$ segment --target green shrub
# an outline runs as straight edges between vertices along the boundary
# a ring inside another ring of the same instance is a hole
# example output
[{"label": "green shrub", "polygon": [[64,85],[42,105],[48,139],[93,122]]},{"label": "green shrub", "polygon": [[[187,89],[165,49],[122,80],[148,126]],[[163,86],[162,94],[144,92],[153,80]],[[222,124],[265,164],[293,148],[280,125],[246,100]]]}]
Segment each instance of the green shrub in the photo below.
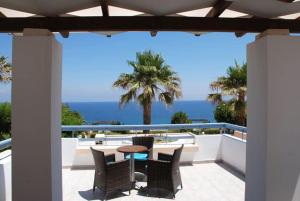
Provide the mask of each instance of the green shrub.
[{"label": "green shrub", "polygon": [[0,103],[0,140],[2,140],[8,138],[10,136],[11,126],[11,104],[9,103]]},{"label": "green shrub", "polygon": [[72,111],[68,105],[66,104],[62,104],[62,125],[82,125],[84,122],[84,120],[80,113],[75,111]]},{"label": "green shrub", "polygon": [[216,108],[214,112],[214,117],[217,122],[221,122],[232,123],[236,122],[234,120],[234,112],[229,104],[224,103],[220,103]]},{"label": "green shrub", "polygon": [[[174,113],[171,119],[171,123],[174,124],[188,124],[192,123],[191,119],[190,121],[187,114],[183,112],[177,112],[175,113]],[[179,132],[190,132],[193,130],[189,129],[180,129]]]},{"label": "green shrub", "polygon": [[220,129],[216,128],[208,128],[210,129],[205,129],[201,132],[204,132],[206,134],[219,134],[220,133]]},{"label": "green shrub", "polygon": [[174,124],[184,124],[191,123],[191,121],[189,119],[187,114],[183,112],[177,112],[175,113],[174,113],[171,119],[171,123]]},{"label": "green shrub", "polygon": [[[11,104],[9,103],[0,103],[0,140],[7,139],[5,138],[10,138],[11,126]],[[84,120],[80,113],[71,110],[69,106],[67,104],[63,104],[62,107],[62,125],[82,125],[84,122]],[[62,137],[72,137],[72,132],[63,132]],[[74,136],[79,135],[75,131]]]},{"label": "green shrub", "polygon": [[220,134],[220,129],[216,128],[208,128],[206,129],[193,129],[192,133],[198,135],[209,135],[216,134]]},{"label": "green shrub", "polygon": [[[128,130],[116,130],[114,131],[113,132],[113,133],[124,134],[130,134],[130,131]],[[122,125],[120,121],[112,121],[112,123],[110,124],[115,125]]]},{"label": "green shrub", "polygon": [[[80,113],[75,111],[72,111],[70,107],[66,104],[62,104],[62,117],[61,122],[62,120],[62,125],[82,125],[84,122],[84,120]],[[71,131],[66,131],[62,132],[62,137],[75,137],[79,135],[80,133],[81,132],[76,132],[72,133]]]}]

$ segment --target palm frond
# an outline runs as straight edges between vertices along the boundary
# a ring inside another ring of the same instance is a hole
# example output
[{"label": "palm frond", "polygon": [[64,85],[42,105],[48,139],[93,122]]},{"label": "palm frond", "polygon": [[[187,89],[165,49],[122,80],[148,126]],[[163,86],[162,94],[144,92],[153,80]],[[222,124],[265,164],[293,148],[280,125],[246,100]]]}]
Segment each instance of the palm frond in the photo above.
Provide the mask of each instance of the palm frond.
[{"label": "palm frond", "polygon": [[182,96],[181,87],[181,81],[177,73],[173,71],[171,67],[166,63],[161,54],[157,54],[149,50],[142,52],[137,52],[135,61],[128,61],[128,65],[133,68],[133,72],[130,74],[121,74],[118,79],[113,83],[113,87],[119,87],[126,90],[128,92],[122,95],[120,101],[121,105],[123,105],[134,99],[142,105],[151,103],[157,96],[161,102],[162,101],[167,104],[171,104],[175,98],[179,98]]},{"label": "palm frond", "polygon": [[2,56],[0,58],[0,82],[6,83],[11,81],[12,79],[12,73],[11,75],[12,68],[11,64],[8,62],[6,57]]},{"label": "palm frond", "polygon": [[124,74],[121,74],[117,80],[113,83],[113,87],[120,87],[124,89],[126,89],[135,83],[135,79],[133,75],[132,74],[128,74],[122,73]]},{"label": "palm frond", "polygon": [[162,92],[164,93],[160,93],[159,96],[159,101],[163,102],[164,104],[168,106],[169,105],[173,104],[174,100],[174,95],[173,95],[169,92]]},{"label": "palm frond", "polygon": [[136,98],[137,93],[136,93],[137,91],[133,89],[134,90],[130,90],[126,93],[122,95],[121,96],[120,101],[119,103],[120,107],[124,107],[124,105],[125,105]]},{"label": "palm frond", "polygon": [[208,101],[210,101],[215,104],[219,104],[219,103],[223,102],[222,96],[223,95],[219,93],[215,93],[213,94],[209,94],[208,97]]}]

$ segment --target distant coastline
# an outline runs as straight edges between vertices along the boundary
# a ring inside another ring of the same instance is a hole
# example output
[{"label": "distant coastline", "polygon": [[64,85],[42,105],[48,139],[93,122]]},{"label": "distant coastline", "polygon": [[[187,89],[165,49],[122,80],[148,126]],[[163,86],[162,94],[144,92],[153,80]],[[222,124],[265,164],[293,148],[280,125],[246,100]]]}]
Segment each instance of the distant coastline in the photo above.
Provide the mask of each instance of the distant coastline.
[{"label": "distant coastline", "polygon": [[[142,108],[134,102],[133,102],[122,108],[119,107],[119,103],[116,101],[104,101],[100,102],[64,102],[69,105],[71,109],[76,111],[80,113],[85,119],[87,124],[92,124],[96,122],[103,122],[118,121],[124,124],[142,124],[143,122]],[[211,122],[215,122],[213,115],[213,113],[215,106],[209,102],[205,100],[199,101],[186,100],[184,101],[177,101],[171,106],[166,108],[162,103],[158,102],[154,102],[152,108],[153,108],[152,115],[152,123],[155,124],[170,123],[171,117],[175,112],[181,111],[187,113],[190,119],[206,119]]]}]

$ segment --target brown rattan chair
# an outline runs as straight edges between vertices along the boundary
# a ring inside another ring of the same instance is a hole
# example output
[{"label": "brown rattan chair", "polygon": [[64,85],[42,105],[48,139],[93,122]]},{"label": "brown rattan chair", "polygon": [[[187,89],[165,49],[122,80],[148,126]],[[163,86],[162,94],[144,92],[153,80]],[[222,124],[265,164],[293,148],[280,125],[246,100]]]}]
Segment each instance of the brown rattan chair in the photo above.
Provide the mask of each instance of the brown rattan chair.
[{"label": "brown rattan chair", "polygon": [[[141,137],[133,137],[132,140],[133,145],[139,145],[147,147],[148,151],[140,153],[136,153],[134,154],[135,162],[135,170],[136,172],[140,172],[144,174],[148,173],[147,172],[146,168],[148,159],[152,159],[153,157],[153,149],[154,137],[148,136],[145,136]],[[125,155],[125,158],[128,159],[130,158],[130,155]]]},{"label": "brown rattan chair", "polygon": [[91,147],[91,149],[95,164],[95,173],[94,180],[93,191],[95,191],[95,187],[97,187],[104,192],[103,200],[105,200],[108,194],[115,191],[119,190],[124,191],[129,191],[129,195],[130,193],[131,188],[130,175],[130,164],[129,160],[124,160],[116,162],[115,159],[115,154],[106,155],[105,156],[103,151],[96,150]]},{"label": "brown rattan chair", "polygon": [[148,160],[147,175],[147,188],[151,189],[152,188],[159,188],[167,190],[173,193],[173,197],[175,198],[175,195],[178,189],[178,186],[181,186],[181,190],[183,188],[182,183],[179,167],[179,164],[180,158],[183,148],[184,144],[179,148],[175,149],[173,155],[158,153],[158,160]]}]

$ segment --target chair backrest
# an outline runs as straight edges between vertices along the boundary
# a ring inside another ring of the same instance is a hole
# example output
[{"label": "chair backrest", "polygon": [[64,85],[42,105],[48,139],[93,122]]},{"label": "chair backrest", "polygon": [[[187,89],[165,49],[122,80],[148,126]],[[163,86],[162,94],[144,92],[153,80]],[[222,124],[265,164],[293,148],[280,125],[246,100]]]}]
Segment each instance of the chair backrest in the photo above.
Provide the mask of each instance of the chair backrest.
[{"label": "chair backrest", "polygon": [[133,146],[134,145],[139,145],[147,147],[149,149],[153,148],[154,138],[155,137],[148,136],[144,136],[142,137],[132,137]]},{"label": "chair backrest", "polygon": [[174,150],[172,161],[172,169],[175,169],[179,167],[179,165],[181,154],[184,146],[182,143],[181,147]]},{"label": "chair backrest", "polygon": [[106,167],[104,152],[97,150],[96,150],[91,147],[90,147],[94,160],[95,166],[95,170],[100,173],[101,172],[105,172],[105,165]]}]

